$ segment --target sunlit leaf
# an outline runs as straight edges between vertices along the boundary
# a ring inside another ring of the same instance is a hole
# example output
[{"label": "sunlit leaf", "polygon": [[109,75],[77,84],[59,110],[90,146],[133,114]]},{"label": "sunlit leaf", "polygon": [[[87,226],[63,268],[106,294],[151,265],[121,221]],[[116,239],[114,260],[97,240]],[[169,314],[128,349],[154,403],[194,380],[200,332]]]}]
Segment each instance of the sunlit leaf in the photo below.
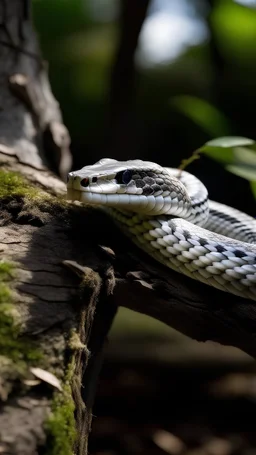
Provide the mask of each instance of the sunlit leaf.
[{"label": "sunlit leaf", "polygon": [[170,102],[172,106],[184,114],[205,131],[212,136],[218,136],[227,134],[230,132],[230,128],[229,123],[226,117],[215,107],[208,102],[199,98],[191,96],[184,96],[177,96],[172,98]]},{"label": "sunlit leaf", "polygon": [[243,146],[245,146],[255,144],[255,141],[251,139],[243,137],[233,136],[226,136],[222,137],[220,137],[209,141],[204,144],[208,146],[228,148],[232,147]]},{"label": "sunlit leaf", "polygon": [[[200,157],[200,154],[204,154],[217,161],[223,165],[226,170],[249,181],[253,195],[256,200],[256,142],[252,139],[241,137],[221,137],[216,139],[209,141],[200,148],[194,153],[195,158]],[[183,164],[183,168],[187,165],[189,160],[185,161],[185,166]],[[190,161],[192,161],[191,157]]]},{"label": "sunlit leaf", "polygon": [[[211,158],[219,162],[225,166],[229,166],[230,173],[231,172],[238,174],[237,167],[246,169],[240,173],[246,174],[249,167],[248,172],[251,170],[256,172],[256,142],[252,139],[240,137],[221,137],[207,142],[195,152],[198,154],[205,154]],[[247,177],[250,181],[252,178]]]}]

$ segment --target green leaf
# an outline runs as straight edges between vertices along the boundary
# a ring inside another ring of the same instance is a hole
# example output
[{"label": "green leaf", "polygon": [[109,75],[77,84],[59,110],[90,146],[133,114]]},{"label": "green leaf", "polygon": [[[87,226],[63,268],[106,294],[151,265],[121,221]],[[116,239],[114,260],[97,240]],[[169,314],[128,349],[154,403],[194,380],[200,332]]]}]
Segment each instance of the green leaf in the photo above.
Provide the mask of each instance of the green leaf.
[{"label": "green leaf", "polygon": [[225,169],[230,172],[249,181],[253,195],[256,200],[256,142],[250,138],[231,136],[222,137],[208,141],[201,147],[193,153],[192,157],[182,162],[180,168],[183,169],[195,159],[200,157],[201,153],[206,155],[222,164]]},{"label": "green leaf", "polygon": [[[256,167],[256,151],[251,148],[241,147],[234,146],[234,147],[219,146],[219,147],[211,145],[206,145],[210,143],[208,143],[201,147],[196,153],[203,153],[224,165],[230,165],[235,164],[233,165],[251,166]],[[252,147],[255,147],[254,142]]]},{"label": "green leaf", "polygon": [[194,159],[198,159],[202,153],[217,161],[225,167],[225,169],[232,173],[248,180],[249,181],[256,181],[256,142],[252,139],[241,137],[219,137],[221,138],[214,139],[207,142],[201,147],[193,153],[191,157],[182,161],[180,168],[185,169]]},{"label": "green leaf", "polygon": [[198,157],[202,153],[203,153],[222,164],[226,170],[249,181],[253,195],[256,200],[256,142],[252,139],[241,137],[222,137],[209,141],[194,153]]},{"label": "green leaf", "polygon": [[224,165],[233,163],[233,158],[234,158],[232,149],[225,148],[205,145],[200,148],[199,147],[198,153],[203,153],[210,157],[211,158],[219,162]]},{"label": "green leaf", "polygon": [[256,167],[253,168],[248,166],[244,166],[228,165],[227,167],[226,165],[226,170],[249,181],[255,180],[256,182]]},{"label": "green leaf", "polygon": [[216,147],[231,148],[239,146],[255,145],[256,144],[254,140],[248,138],[236,136],[223,136],[225,137],[220,137],[206,142],[205,146]]},{"label": "green leaf", "polygon": [[171,105],[178,110],[184,114],[205,131],[211,136],[218,136],[223,135],[229,133],[231,128],[227,119],[218,109],[206,101],[196,97],[188,96],[184,95],[180,96],[172,97],[170,101]]},{"label": "green leaf", "polygon": [[[203,153],[225,166],[236,166],[233,168],[230,167],[231,172],[238,173],[237,166],[244,168],[250,167],[255,168],[256,173],[256,142],[252,139],[240,137],[222,137],[207,142],[195,152],[199,154]],[[245,172],[241,171],[246,174],[247,170],[246,168]],[[235,170],[234,172],[231,169]]]},{"label": "green leaf", "polygon": [[248,148],[242,147],[236,147],[235,149],[234,147],[233,153],[235,161],[239,164],[240,163],[244,166],[251,166],[256,167],[256,150],[252,150]]}]

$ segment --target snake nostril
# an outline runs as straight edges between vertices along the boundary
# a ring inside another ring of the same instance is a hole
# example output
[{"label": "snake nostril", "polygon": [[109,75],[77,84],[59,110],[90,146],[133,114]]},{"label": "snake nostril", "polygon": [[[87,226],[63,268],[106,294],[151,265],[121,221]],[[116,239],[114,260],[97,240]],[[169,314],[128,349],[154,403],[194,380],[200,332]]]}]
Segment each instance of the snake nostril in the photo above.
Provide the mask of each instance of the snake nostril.
[{"label": "snake nostril", "polygon": [[89,178],[85,178],[81,180],[80,183],[81,186],[86,187],[89,185]]}]

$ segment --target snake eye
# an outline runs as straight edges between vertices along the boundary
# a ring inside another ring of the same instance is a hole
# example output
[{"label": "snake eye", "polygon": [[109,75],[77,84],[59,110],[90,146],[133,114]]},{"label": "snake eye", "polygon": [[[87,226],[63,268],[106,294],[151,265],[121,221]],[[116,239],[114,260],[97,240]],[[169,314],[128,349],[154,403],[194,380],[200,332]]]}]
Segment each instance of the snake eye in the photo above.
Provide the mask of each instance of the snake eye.
[{"label": "snake eye", "polygon": [[97,177],[95,175],[93,178],[92,176],[92,181],[93,183],[97,182]]},{"label": "snake eye", "polygon": [[89,178],[85,178],[81,180],[80,183],[81,186],[86,187],[89,185]]},{"label": "snake eye", "polygon": [[121,171],[116,174],[116,179],[117,183],[122,184],[127,184],[131,181],[132,175],[132,171],[130,170],[124,170],[126,171]]}]

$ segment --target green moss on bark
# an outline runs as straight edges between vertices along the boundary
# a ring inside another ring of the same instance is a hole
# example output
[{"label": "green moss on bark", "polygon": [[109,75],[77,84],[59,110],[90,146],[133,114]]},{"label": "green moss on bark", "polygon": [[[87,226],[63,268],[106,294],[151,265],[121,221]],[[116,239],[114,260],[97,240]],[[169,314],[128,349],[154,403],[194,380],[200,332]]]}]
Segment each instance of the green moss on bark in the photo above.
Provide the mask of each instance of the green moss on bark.
[{"label": "green moss on bark", "polygon": [[[7,261],[0,261],[0,370],[5,372],[7,384],[2,398],[6,399],[12,388],[12,382],[26,377],[29,366],[40,363],[44,360],[41,351],[31,345],[31,340],[20,336],[20,324],[19,315],[15,307],[15,293],[12,288],[11,283],[15,276],[15,264]],[[55,391],[52,403],[52,412],[45,424],[48,441],[47,448],[49,455],[73,455],[76,436],[76,424],[74,414],[75,406],[72,394],[72,381],[75,361],[73,356],[62,384],[62,391]],[[37,218],[44,223],[49,215],[59,213],[65,217],[65,209],[68,205],[65,200],[56,198],[33,186],[17,173],[0,170],[0,199],[5,202],[14,199],[22,202],[19,216],[27,216]]]},{"label": "green moss on bark", "polygon": [[24,196],[31,197],[36,197],[40,193],[38,189],[28,184],[28,182],[21,176],[18,173],[0,170],[0,198],[4,198],[17,196],[24,197]]},{"label": "green moss on bark", "polygon": [[74,444],[77,436],[75,419],[74,415],[75,407],[74,401],[72,395],[72,380],[74,372],[74,358],[68,367],[62,386],[62,391],[56,391],[52,406],[52,412],[46,424],[46,430],[48,437],[48,448],[47,455],[73,455],[74,451]]},{"label": "green moss on bark", "polygon": [[[8,213],[8,204],[11,203],[10,213],[14,214],[14,219],[36,225],[38,226],[43,225],[48,222],[50,217],[58,215],[66,220],[67,214],[67,209],[69,206],[64,196],[58,197],[53,196],[30,183],[18,173],[0,170],[0,204],[3,203],[3,207]],[[13,205],[12,203],[15,198],[18,204],[14,211],[12,210]]]},{"label": "green moss on bark", "polygon": [[20,327],[19,316],[15,308],[14,301],[14,294],[10,287],[11,280],[15,278],[15,264],[7,261],[0,261],[0,348],[1,356],[4,356],[15,362],[32,362],[40,359],[41,355],[38,350],[31,345],[31,341],[28,341],[20,337]]}]

